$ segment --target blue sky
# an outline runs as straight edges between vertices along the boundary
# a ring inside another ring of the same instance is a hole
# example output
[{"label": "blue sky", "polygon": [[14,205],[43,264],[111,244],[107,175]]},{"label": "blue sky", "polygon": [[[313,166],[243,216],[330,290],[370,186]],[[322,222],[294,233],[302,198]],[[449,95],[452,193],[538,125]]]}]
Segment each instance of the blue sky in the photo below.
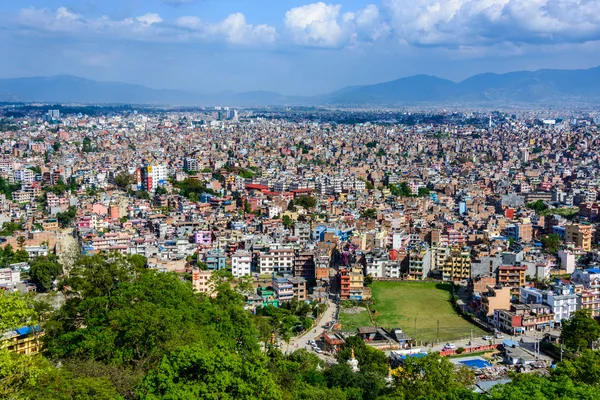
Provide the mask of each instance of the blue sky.
[{"label": "blue sky", "polygon": [[589,68],[600,64],[600,0],[348,0],[329,2],[283,0],[0,0],[0,39],[5,57],[0,64],[0,77],[70,74],[100,80],[113,80],[141,84],[156,88],[177,88],[205,92],[225,90],[271,90],[286,94],[319,94],[351,85],[374,83],[420,73],[430,74],[458,81],[476,73],[546,68]]}]

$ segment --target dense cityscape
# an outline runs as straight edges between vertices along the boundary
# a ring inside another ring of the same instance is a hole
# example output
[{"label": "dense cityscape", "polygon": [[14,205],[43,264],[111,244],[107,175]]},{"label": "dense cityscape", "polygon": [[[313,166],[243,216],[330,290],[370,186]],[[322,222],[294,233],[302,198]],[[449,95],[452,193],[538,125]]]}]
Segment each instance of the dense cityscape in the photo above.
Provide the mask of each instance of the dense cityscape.
[{"label": "dense cityscape", "polygon": [[0,397],[10,399],[199,399],[421,399],[597,398],[600,327],[600,244],[598,186],[600,115],[593,111],[549,110],[342,109],[321,107],[201,108],[60,105],[7,103],[0,105],[0,379]]}]

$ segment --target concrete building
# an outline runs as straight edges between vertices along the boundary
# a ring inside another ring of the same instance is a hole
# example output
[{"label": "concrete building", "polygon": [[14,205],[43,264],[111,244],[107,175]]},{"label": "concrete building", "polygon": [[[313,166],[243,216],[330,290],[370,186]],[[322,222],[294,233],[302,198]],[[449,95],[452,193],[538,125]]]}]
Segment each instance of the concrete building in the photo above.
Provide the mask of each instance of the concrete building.
[{"label": "concrete building", "polygon": [[457,282],[469,280],[471,276],[471,261],[470,248],[466,246],[464,247],[453,247],[450,251],[448,256],[446,259],[442,272],[442,279],[446,281],[453,281]]},{"label": "concrete building", "polygon": [[289,279],[285,278],[274,278],[272,281],[272,285],[275,295],[280,303],[286,301],[291,301],[294,297],[294,285]]},{"label": "concrete building", "polygon": [[408,278],[412,280],[424,280],[428,276],[430,269],[430,262],[429,249],[424,245],[419,245],[409,250],[409,255]]},{"label": "concrete building", "polygon": [[499,266],[497,270],[497,285],[509,287],[517,289],[524,285],[526,281],[526,274],[527,266],[505,266]]},{"label": "concrete building", "polygon": [[212,275],[211,271],[202,270],[198,268],[193,268],[192,273],[192,283],[194,290],[201,293],[205,293],[211,295],[216,295],[210,283],[210,279]]},{"label": "concrete building", "polygon": [[251,274],[252,261],[252,257],[251,253],[246,251],[239,250],[232,254],[231,258],[232,276],[237,277],[246,276]]},{"label": "concrete building", "polygon": [[575,270],[575,254],[570,251],[565,249],[566,250],[561,250],[558,252],[558,256],[561,262],[561,269],[566,271],[568,274],[572,274]]},{"label": "concrete building", "polygon": [[481,314],[489,319],[492,319],[496,310],[503,309],[509,309],[511,304],[511,287],[499,287],[487,286],[485,291],[480,293],[481,299],[479,310],[480,314]]},{"label": "concrete building", "polygon": [[581,248],[585,251],[590,251],[591,249],[593,233],[593,225],[577,224],[570,224],[565,226],[566,241],[574,243],[576,246]]},{"label": "concrete building", "polygon": [[579,300],[578,309],[582,309],[590,311],[591,315],[594,317],[600,316],[600,269],[596,268],[591,268],[586,270],[576,269],[571,276],[571,280],[573,283],[582,286],[577,291],[579,295]]},{"label": "concrete building", "polygon": [[316,274],[315,270],[316,266],[315,260],[315,256],[314,252],[310,251],[297,251],[294,258],[294,263],[293,272],[295,277],[301,277],[305,279],[310,281],[314,281]]},{"label": "concrete building", "polygon": [[295,255],[293,249],[273,249],[268,252],[260,254],[258,261],[260,274],[267,274],[292,275]]},{"label": "concrete building", "polygon": [[154,193],[159,185],[163,185],[167,183],[168,175],[168,170],[166,165],[146,165],[138,169],[137,174],[138,188],[149,192]]},{"label": "concrete building", "polygon": [[545,304],[549,306],[554,314],[554,319],[555,323],[560,323],[564,319],[569,319],[572,313],[576,311],[579,297],[576,293],[573,285],[558,283],[552,287],[552,290],[541,290],[534,288],[524,287],[520,289],[520,302],[523,304]]}]

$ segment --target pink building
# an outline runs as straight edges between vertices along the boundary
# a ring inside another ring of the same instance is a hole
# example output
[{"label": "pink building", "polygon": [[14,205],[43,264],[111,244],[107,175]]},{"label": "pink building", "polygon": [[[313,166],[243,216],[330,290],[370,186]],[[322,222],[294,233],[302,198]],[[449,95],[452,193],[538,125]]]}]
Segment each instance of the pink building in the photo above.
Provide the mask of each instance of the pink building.
[{"label": "pink building", "polygon": [[195,233],[194,234],[194,242],[195,244],[204,245],[210,245],[212,242],[212,236],[211,231],[206,230],[202,230]]}]

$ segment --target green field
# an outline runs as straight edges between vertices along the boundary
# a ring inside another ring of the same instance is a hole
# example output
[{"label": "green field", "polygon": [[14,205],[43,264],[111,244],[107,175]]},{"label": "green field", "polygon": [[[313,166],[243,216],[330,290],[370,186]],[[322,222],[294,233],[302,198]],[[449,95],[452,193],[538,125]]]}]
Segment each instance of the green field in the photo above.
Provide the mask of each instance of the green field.
[{"label": "green field", "polygon": [[357,328],[363,326],[370,326],[372,325],[371,321],[369,317],[369,313],[366,309],[362,311],[358,314],[352,314],[345,312],[345,308],[341,308],[339,316],[339,321],[342,326],[342,331],[348,332],[352,331],[356,331]]},{"label": "green field", "polygon": [[[443,342],[468,338],[472,329],[474,337],[485,335],[486,333],[457,314],[450,302],[450,296],[451,284],[424,282],[375,282],[371,285],[374,303],[372,309],[376,310],[376,324],[386,329],[399,327],[408,335],[415,339],[415,316],[416,318],[416,340],[427,342],[436,341],[436,336],[439,342]],[[439,337],[437,335],[439,320]]]}]

